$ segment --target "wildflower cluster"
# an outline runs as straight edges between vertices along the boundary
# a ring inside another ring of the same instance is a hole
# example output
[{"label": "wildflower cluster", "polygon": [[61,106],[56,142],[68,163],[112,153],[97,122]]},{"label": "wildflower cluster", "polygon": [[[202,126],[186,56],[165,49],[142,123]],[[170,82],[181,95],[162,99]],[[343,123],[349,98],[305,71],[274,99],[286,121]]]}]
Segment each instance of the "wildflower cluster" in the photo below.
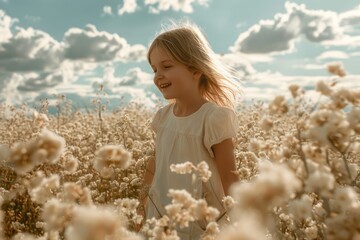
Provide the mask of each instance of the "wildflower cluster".
[{"label": "wildflower cluster", "polygon": [[[342,67],[333,65],[327,69],[336,77],[318,82],[314,88],[319,96],[318,102],[310,102],[304,89],[296,85],[288,86],[292,99],[287,99],[283,96],[277,96],[268,104],[258,102],[248,105],[239,105],[237,113],[240,124],[235,141],[236,172],[240,180],[231,187],[231,196],[227,196],[222,200],[231,222],[219,223],[220,213],[203,199],[196,199],[192,194],[182,189],[170,189],[168,195],[172,200],[165,208],[165,214],[159,219],[149,219],[137,233],[138,225],[144,221],[138,213],[140,194],[144,192],[143,179],[147,162],[154,157],[154,134],[148,125],[154,113],[139,104],[131,104],[112,112],[98,104],[95,112],[71,111],[63,98],[59,99],[56,106],[60,114],[52,115],[47,113],[48,101],[43,101],[36,111],[24,104],[17,108],[0,104],[0,239],[78,239],[180,239],[180,231],[196,221],[203,231],[202,240],[219,239],[358,239],[360,234],[360,90],[342,88],[337,85],[346,74]],[[188,161],[171,167],[171,171],[207,182],[211,174],[205,161],[195,165]]]}]

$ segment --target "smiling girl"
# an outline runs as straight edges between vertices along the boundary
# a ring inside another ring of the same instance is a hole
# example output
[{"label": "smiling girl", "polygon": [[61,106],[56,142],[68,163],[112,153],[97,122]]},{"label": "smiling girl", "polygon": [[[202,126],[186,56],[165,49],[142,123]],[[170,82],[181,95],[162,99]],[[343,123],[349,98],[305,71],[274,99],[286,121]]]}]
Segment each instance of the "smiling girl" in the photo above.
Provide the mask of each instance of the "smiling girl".
[{"label": "smiling girl", "polygon": [[[153,119],[151,125],[156,134],[156,159],[149,162],[145,176],[145,182],[151,187],[146,201],[146,215],[148,219],[154,217],[159,218],[165,214],[165,206],[171,203],[171,199],[167,195],[169,189],[184,189],[191,193],[195,192],[195,199],[204,198],[210,206],[218,208],[221,216],[226,212],[222,202],[223,197],[228,195],[229,186],[237,180],[234,152],[234,140],[237,129],[237,119],[234,111],[235,99],[239,91],[238,85],[234,82],[232,74],[220,62],[202,33],[194,24],[187,23],[173,26],[157,36],[150,46],[148,53],[148,60],[154,72],[154,82],[166,100],[171,100],[169,104],[158,110]],[[212,172],[209,182],[203,183],[200,179],[194,183],[191,177],[170,172],[170,165],[183,163],[188,161],[195,165],[205,160]],[[181,239],[199,239],[206,226],[202,225],[198,222],[194,222],[187,228],[178,230]]]}]

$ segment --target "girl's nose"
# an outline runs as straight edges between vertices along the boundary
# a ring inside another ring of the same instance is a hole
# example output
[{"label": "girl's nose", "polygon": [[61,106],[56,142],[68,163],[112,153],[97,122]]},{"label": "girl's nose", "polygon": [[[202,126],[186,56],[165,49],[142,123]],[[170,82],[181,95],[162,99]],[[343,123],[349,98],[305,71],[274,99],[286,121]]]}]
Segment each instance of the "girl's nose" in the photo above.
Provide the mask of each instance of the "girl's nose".
[{"label": "girl's nose", "polygon": [[154,78],[157,79],[161,79],[163,76],[161,72],[160,71],[156,71]]}]

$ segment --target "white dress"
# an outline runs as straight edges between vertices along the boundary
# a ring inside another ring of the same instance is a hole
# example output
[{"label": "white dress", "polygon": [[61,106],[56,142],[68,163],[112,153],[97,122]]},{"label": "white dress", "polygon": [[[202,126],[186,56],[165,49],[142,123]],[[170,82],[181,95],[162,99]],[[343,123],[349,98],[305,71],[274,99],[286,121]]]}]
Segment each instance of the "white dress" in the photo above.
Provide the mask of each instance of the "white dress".
[{"label": "white dress", "polygon": [[[194,113],[185,117],[178,117],[173,114],[173,108],[174,104],[167,105],[159,110],[155,115],[151,124],[156,134],[156,166],[155,173],[147,202],[147,220],[153,217],[158,218],[165,214],[165,206],[171,203],[171,199],[167,195],[169,189],[185,189],[196,199],[205,198],[209,205],[217,208],[222,216],[225,211],[222,202],[224,193],[219,175],[214,160],[214,155],[211,148],[213,145],[221,142],[226,139],[235,137],[236,133],[237,123],[236,116],[233,110],[225,107],[221,107],[211,102],[206,102]],[[194,183],[190,174],[178,174],[170,171],[170,165],[187,162],[186,161],[192,162],[195,166],[202,161],[206,161],[212,174],[208,182],[204,183],[199,179]],[[198,221],[191,224],[188,228],[178,229],[177,230],[182,240],[199,239],[206,227],[206,221]]]}]

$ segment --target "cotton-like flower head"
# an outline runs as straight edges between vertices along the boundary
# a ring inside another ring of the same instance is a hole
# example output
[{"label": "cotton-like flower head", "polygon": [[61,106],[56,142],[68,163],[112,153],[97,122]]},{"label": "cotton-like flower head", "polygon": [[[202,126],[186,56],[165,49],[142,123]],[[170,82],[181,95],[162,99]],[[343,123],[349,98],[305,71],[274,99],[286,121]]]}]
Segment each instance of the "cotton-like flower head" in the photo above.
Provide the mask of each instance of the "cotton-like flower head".
[{"label": "cotton-like flower head", "polygon": [[92,201],[91,194],[89,188],[85,187],[84,188],[77,184],[72,182],[65,182],[63,186],[63,198],[64,202],[73,203],[78,203],[84,205],[92,205]]},{"label": "cotton-like flower head", "polygon": [[46,114],[42,113],[40,113],[35,110],[33,113],[33,116],[35,124],[39,126],[39,127],[43,127],[45,125],[49,122],[49,119]]},{"label": "cotton-like flower head", "polygon": [[269,107],[269,112],[272,114],[283,114],[288,112],[288,106],[287,104],[284,96],[276,96],[269,104],[268,109]]},{"label": "cotton-like flower head", "polygon": [[63,165],[67,172],[72,173],[73,173],[77,170],[78,166],[79,162],[78,164],[78,159],[73,156],[74,155],[68,155],[70,156],[66,156],[66,157],[63,161]]},{"label": "cotton-like flower head", "polygon": [[219,225],[215,222],[209,222],[206,227],[206,229],[202,236],[201,237],[202,240],[215,240],[217,236],[220,232]]},{"label": "cotton-like flower head", "polygon": [[265,227],[261,224],[261,220],[257,214],[251,212],[247,212],[245,216],[244,211],[243,214],[240,214],[235,223],[223,229],[220,233],[216,239],[227,240],[254,240],[263,240],[267,239],[266,236],[266,231]]},{"label": "cotton-like flower head", "polygon": [[211,222],[216,220],[220,213],[218,209],[214,208],[215,207],[208,206],[207,202],[203,199],[199,199],[196,203],[196,213],[197,219],[204,219],[208,222]]},{"label": "cotton-like flower head", "polygon": [[190,162],[186,162],[177,164],[171,164],[170,166],[170,170],[179,174],[189,174],[194,172],[198,173],[197,174],[203,182],[207,182],[210,178],[212,174],[207,163],[204,161],[201,162],[195,166]]},{"label": "cotton-like flower head", "polygon": [[207,163],[204,161],[203,161],[198,164],[197,163],[196,170],[197,172],[203,182],[207,182],[210,178],[212,174]]},{"label": "cotton-like flower head", "polygon": [[233,207],[236,203],[236,202],[233,197],[229,196],[225,196],[223,200],[221,201],[224,203],[224,207],[228,210],[232,209]]},{"label": "cotton-like flower head", "polygon": [[103,177],[109,178],[109,177],[113,176],[114,170],[114,168],[125,169],[129,167],[131,162],[132,157],[130,152],[129,152],[121,146],[119,145],[106,145],[99,149],[95,154],[94,165],[93,165],[96,170],[101,173]]},{"label": "cotton-like flower head", "polygon": [[340,77],[342,77],[346,76],[346,73],[342,64],[340,63],[331,63],[333,64],[328,64],[327,67],[328,72],[332,74],[336,75]]},{"label": "cotton-like flower head", "polygon": [[36,166],[43,163],[56,163],[59,159],[65,148],[65,140],[61,137],[54,133],[44,128],[36,139],[33,139],[26,143],[16,143],[10,151],[10,156],[6,164],[11,167],[19,174],[24,174],[32,170]]},{"label": "cotton-like flower head", "polygon": [[119,199],[115,201],[115,205],[117,206],[119,211],[125,216],[129,219],[128,220],[133,222],[136,224],[140,224],[143,218],[143,217],[137,214],[137,208],[139,205],[140,204],[138,200],[137,199],[123,198],[124,199]]},{"label": "cotton-like flower head", "polygon": [[311,217],[312,212],[313,200],[306,194],[305,194],[299,199],[294,200],[289,203],[289,210],[296,220],[301,221],[301,220],[305,220],[309,217]]},{"label": "cotton-like flower head", "polygon": [[343,211],[352,211],[352,210],[360,207],[360,202],[356,192],[353,188],[349,187],[345,187],[341,188],[338,188],[335,190],[334,199]]},{"label": "cotton-like flower head", "polygon": [[185,162],[183,163],[175,164],[171,164],[170,166],[170,170],[173,172],[180,174],[188,174],[192,173],[192,172],[195,168],[195,166],[190,162]]},{"label": "cotton-like flower head", "polygon": [[303,91],[299,85],[295,84],[291,84],[289,87],[289,89],[293,98],[295,98],[299,96],[303,93]]},{"label": "cotton-like flower head", "polygon": [[325,167],[319,167],[318,169],[312,172],[310,172],[310,174],[306,180],[305,185],[305,189],[308,193],[315,192],[320,194],[320,196],[327,197],[331,197],[331,191],[334,189],[335,185],[335,179],[329,168]]},{"label": "cotton-like flower head", "polygon": [[179,190],[169,189],[168,194],[169,197],[172,198],[172,203],[178,203],[182,204],[185,208],[189,208],[191,205],[195,204],[196,200],[192,198],[191,194],[185,190]]},{"label": "cotton-like flower head", "polygon": [[114,239],[117,229],[123,227],[124,223],[122,216],[118,215],[114,209],[76,206],[73,210],[73,217],[70,225],[66,226],[65,236],[67,240],[89,240],[110,239]]},{"label": "cotton-like flower head", "polygon": [[70,222],[73,217],[73,205],[68,203],[64,203],[59,200],[60,199],[54,198],[45,203],[42,213],[42,218],[45,222],[45,230],[50,231],[59,231],[64,229]]},{"label": "cotton-like flower head", "polygon": [[332,148],[335,147],[341,151],[345,149],[348,145],[350,136],[352,132],[348,122],[345,117],[345,114],[339,111],[331,111],[327,109],[322,109],[311,114],[310,119],[309,137],[314,140],[321,145],[328,146]]},{"label": "cotton-like flower head", "polygon": [[326,163],[326,149],[323,147],[310,143],[308,143],[303,145],[303,151],[307,159],[311,160],[317,163],[324,164]]},{"label": "cotton-like flower head", "polygon": [[265,117],[263,118],[262,118],[260,122],[260,126],[263,130],[268,131],[272,129],[270,128],[272,128],[274,124],[272,120],[270,118],[266,117]]},{"label": "cotton-like flower head", "polygon": [[32,200],[37,203],[43,204],[51,198],[54,197],[54,193],[60,186],[60,179],[58,175],[54,174],[47,178],[42,178],[38,184],[34,187],[28,189],[29,195],[30,195]]},{"label": "cotton-like flower head", "polygon": [[326,82],[322,81],[318,81],[316,85],[316,91],[317,91],[326,96],[330,96],[331,95],[333,91],[330,86]]},{"label": "cotton-like flower head", "polygon": [[43,152],[45,153],[46,151],[45,157],[45,161],[48,163],[56,163],[65,149],[65,142],[64,138],[63,138],[51,131],[46,129],[43,129],[37,139],[33,143],[31,147],[35,147],[34,155],[37,155],[37,152],[42,152],[38,154],[43,157]]},{"label": "cotton-like flower head", "polygon": [[301,182],[289,168],[284,165],[278,164],[273,164],[264,162],[260,162],[259,169],[260,172],[258,176],[249,182],[240,183],[240,182],[233,184],[230,190],[232,194],[231,194],[238,203],[234,213],[240,213],[246,210],[253,209],[265,214],[268,209],[279,204],[281,204],[291,198],[293,194],[301,188]]}]

